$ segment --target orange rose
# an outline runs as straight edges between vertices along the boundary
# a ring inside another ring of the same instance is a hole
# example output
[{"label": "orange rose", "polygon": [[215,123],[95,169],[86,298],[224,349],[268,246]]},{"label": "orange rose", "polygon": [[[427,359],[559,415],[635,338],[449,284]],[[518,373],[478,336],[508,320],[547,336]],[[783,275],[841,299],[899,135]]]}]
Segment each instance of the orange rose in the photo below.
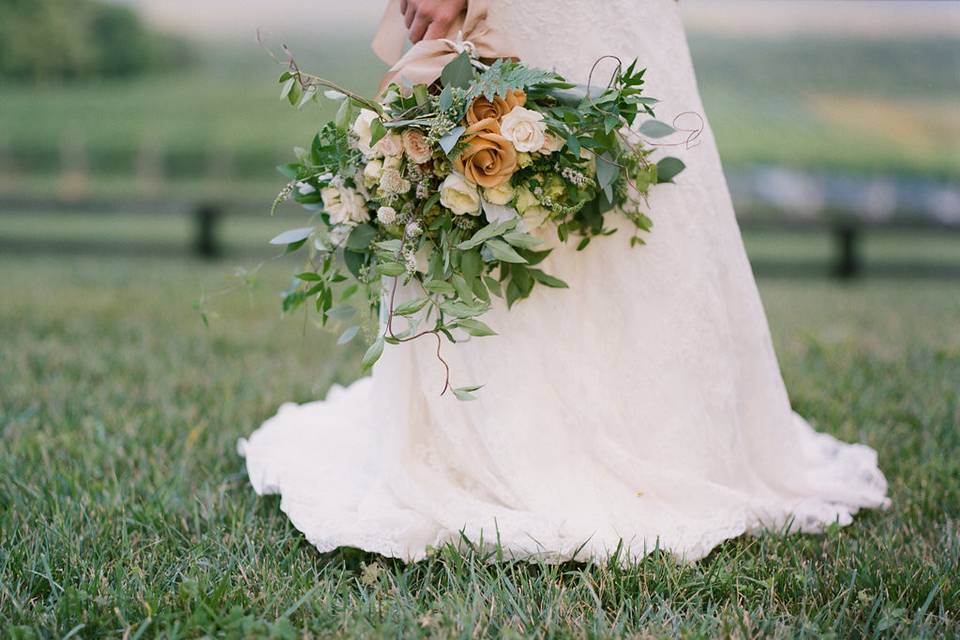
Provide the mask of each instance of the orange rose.
[{"label": "orange rose", "polygon": [[491,102],[482,96],[477,97],[468,109],[466,118],[469,125],[473,125],[485,119],[492,118],[498,121],[515,107],[525,105],[526,97],[525,93],[520,90],[516,90],[510,92],[505,99],[496,94]]},{"label": "orange rose", "polygon": [[506,182],[518,168],[516,150],[511,142],[501,135],[499,125],[495,118],[486,118],[470,126],[464,134],[464,142],[468,145],[454,161],[454,168],[471,182],[485,188],[494,188]]}]

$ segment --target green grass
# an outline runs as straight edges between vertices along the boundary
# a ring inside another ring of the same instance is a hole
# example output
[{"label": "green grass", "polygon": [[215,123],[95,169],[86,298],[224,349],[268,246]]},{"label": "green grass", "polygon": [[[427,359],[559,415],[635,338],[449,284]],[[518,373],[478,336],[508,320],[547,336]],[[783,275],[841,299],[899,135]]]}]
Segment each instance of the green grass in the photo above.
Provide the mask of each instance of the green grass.
[{"label": "green grass", "polygon": [[320,398],[332,382],[349,382],[359,375],[354,352],[334,349],[332,336],[278,317],[276,291],[286,283],[291,264],[265,268],[258,287],[212,301],[218,315],[207,330],[190,305],[203,288],[211,292],[230,280],[231,266],[183,262],[0,257],[0,608],[0,637],[269,637],[652,637],[957,637],[960,633],[960,335],[960,285],[950,282],[868,280],[851,288],[819,280],[767,280],[760,284],[793,401],[822,430],[876,447],[891,484],[892,509],[860,515],[851,527],[816,536],[742,538],[724,544],[703,562],[684,566],[658,554],[635,567],[482,563],[482,559],[445,550],[426,562],[409,566],[348,550],[320,556],[287,521],[274,498],[255,498],[233,444],[273,413],[281,401]]}]

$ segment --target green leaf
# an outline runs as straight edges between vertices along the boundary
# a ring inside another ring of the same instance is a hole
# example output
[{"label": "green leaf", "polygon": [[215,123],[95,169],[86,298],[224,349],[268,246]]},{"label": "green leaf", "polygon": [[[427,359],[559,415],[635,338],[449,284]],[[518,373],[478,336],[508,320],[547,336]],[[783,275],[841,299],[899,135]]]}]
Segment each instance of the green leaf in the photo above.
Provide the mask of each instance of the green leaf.
[{"label": "green leaf", "polygon": [[451,281],[455,289],[457,294],[461,300],[468,303],[472,302],[474,296],[472,290],[465,279],[459,275],[455,274],[451,277]]},{"label": "green leaf", "polygon": [[269,241],[270,245],[287,245],[302,241],[309,237],[315,228],[311,227],[305,227],[286,231],[279,234]]},{"label": "green leaf", "polygon": [[312,272],[304,272],[296,275],[297,278],[303,281],[308,282],[312,282],[321,281],[322,278],[316,273]]},{"label": "green leaf", "polygon": [[503,297],[501,289],[500,284],[497,280],[489,276],[484,276],[483,280],[490,292],[499,297]]},{"label": "green leaf", "polygon": [[465,387],[452,389],[456,398],[461,401],[472,401],[478,398],[472,393],[479,390],[483,387],[481,386],[473,386],[469,387]]},{"label": "green leaf", "polygon": [[669,183],[687,167],[680,159],[673,157],[667,157],[657,163],[657,183]]},{"label": "green leaf", "polygon": [[353,108],[351,100],[344,100],[339,107],[334,121],[336,127],[342,131],[346,131],[349,126]]},{"label": "green leaf", "polygon": [[461,254],[460,269],[464,277],[468,280],[474,280],[480,275],[483,269],[483,262],[479,250],[471,250]]},{"label": "green leaf", "polygon": [[[343,321],[349,320],[357,315],[357,310],[355,307],[347,305],[343,305],[333,308],[329,315],[336,320]],[[332,293],[325,297],[324,304],[332,304]]]},{"label": "green leaf", "polygon": [[371,139],[370,144],[371,148],[375,145],[387,134],[387,130],[380,118],[376,118],[371,123]]},{"label": "green leaf", "polygon": [[614,183],[619,173],[619,168],[607,152],[596,157],[597,171],[597,179],[601,188],[606,189]]},{"label": "green leaf", "polygon": [[372,240],[376,237],[377,233],[373,227],[366,224],[356,226],[348,237],[346,245],[350,250],[363,251],[368,249]]},{"label": "green leaf", "polygon": [[446,301],[440,304],[441,311],[457,318],[471,318],[481,315],[487,311],[487,307],[477,307],[469,305],[456,301]]},{"label": "green leaf", "polygon": [[402,304],[394,308],[393,313],[396,316],[408,316],[418,312],[426,306],[431,300],[427,297],[422,297]]},{"label": "green leaf", "polygon": [[290,163],[277,166],[277,171],[286,177],[294,180],[298,178],[301,165],[299,164]]},{"label": "green leaf", "polygon": [[521,256],[508,244],[502,240],[492,239],[486,242],[485,245],[496,259],[504,262],[525,264],[526,260]]},{"label": "green leaf", "polygon": [[348,250],[344,250],[343,254],[344,262],[348,270],[354,277],[359,279],[361,275],[361,271],[365,263],[365,258],[364,254],[357,252]]},{"label": "green leaf", "polygon": [[448,282],[440,280],[432,280],[423,284],[424,289],[431,293],[447,295],[453,295],[455,291],[454,287]]},{"label": "green leaf", "polygon": [[475,76],[474,68],[468,54],[463,51],[442,69],[441,76],[441,82],[444,87],[448,87],[468,89]]},{"label": "green leaf", "polygon": [[396,262],[381,262],[376,265],[376,271],[381,275],[392,277],[396,277],[402,275],[407,270],[403,264]]},{"label": "green leaf", "polygon": [[284,81],[282,85],[280,97],[281,100],[288,98],[297,82],[296,78],[291,76]]},{"label": "green leaf", "polygon": [[535,281],[549,287],[556,288],[569,288],[569,285],[565,282],[555,277],[549,275],[538,269],[528,269],[529,273]]},{"label": "green leaf", "polygon": [[575,135],[572,135],[567,138],[566,143],[567,147],[572,154],[576,157],[580,157],[581,146],[579,141]]},{"label": "green leaf", "polygon": [[472,336],[479,337],[483,337],[497,335],[487,324],[475,319],[461,319],[456,322],[454,326],[463,329]]},{"label": "green leaf", "polygon": [[674,134],[677,130],[670,125],[658,120],[647,120],[642,124],[638,130],[639,133],[647,137],[656,139],[665,137]]},{"label": "green leaf", "polygon": [[397,253],[401,250],[402,246],[402,241],[398,239],[394,239],[392,240],[382,241],[374,243],[375,247],[384,251],[392,253]]},{"label": "green leaf", "polygon": [[510,232],[503,235],[503,239],[507,241],[511,245],[524,249],[532,249],[543,242],[528,233],[518,232]]},{"label": "green leaf", "polygon": [[476,247],[482,244],[486,241],[502,234],[514,228],[519,220],[515,218],[503,221],[491,223],[479,230],[468,240],[458,244],[457,248],[465,251]]},{"label": "green leaf", "polygon": [[362,365],[365,370],[371,368],[379,359],[383,353],[385,341],[384,342],[384,337],[381,336],[369,347],[362,359]]},{"label": "green leaf", "polygon": [[446,155],[449,155],[456,146],[464,132],[466,131],[466,126],[458,125],[439,139],[438,143]]},{"label": "green leaf", "polygon": [[439,109],[442,111],[446,111],[450,109],[453,105],[453,99],[452,92],[450,87],[444,87],[439,97]]}]

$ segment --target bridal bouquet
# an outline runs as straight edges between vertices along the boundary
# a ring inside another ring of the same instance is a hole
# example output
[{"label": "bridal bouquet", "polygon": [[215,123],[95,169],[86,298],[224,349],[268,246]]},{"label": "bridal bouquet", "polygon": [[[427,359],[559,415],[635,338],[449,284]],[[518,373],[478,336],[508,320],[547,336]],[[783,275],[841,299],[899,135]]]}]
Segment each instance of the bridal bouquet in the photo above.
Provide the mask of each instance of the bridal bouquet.
[{"label": "bridal bouquet", "polygon": [[[643,95],[644,70],[620,65],[606,87],[574,85],[553,72],[532,68],[509,58],[481,61],[465,47],[443,69],[438,81],[406,88],[391,82],[374,101],[301,71],[292,58],[281,79],[283,97],[299,107],[322,96],[341,102],[335,119],[323,126],[308,148],[296,149],[297,161],[279,168],[291,180],[277,201],[291,198],[314,213],[309,226],[282,233],[270,242],[292,251],[306,249],[309,268],[298,274],[282,302],[285,312],[311,302],[324,325],[331,320],[348,323],[339,343],[351,342],[364,324],[379,319],[378,332],[362,361],[365,367],[374,365],[387,344],[397,344],[432,335],[437,341],[437,354],[447,371],[443,388],[468,401],[479,387],[452,388],[449,369],[439,353],[442,340],[495,335],[482,319],[497,296],[509,306],[529,296],[536,286],[562,288],[568,285],[539,267],[550,252],[542,238],[550,234],[583,250],[596,237],[612,235],[606,223],[608,214],[624,215],[636,228],[630,244],[641,244],[652,223],[642,210],[646,194],[657,184],[671,181],[685,166],[677,158],[650,161],[651,150],[641,140],[674,134],[675,128],[652,118],[655,99]],[[414,286],[417,294],[397,303],[397,284]],[[649,116],[634,132],[630,127],[642,116]]]}]

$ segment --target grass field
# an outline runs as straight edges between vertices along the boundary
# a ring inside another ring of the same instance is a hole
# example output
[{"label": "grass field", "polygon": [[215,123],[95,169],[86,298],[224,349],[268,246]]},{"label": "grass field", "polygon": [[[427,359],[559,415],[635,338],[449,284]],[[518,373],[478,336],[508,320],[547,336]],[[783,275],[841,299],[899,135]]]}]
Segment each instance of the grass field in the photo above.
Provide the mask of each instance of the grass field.
[{"label": "grass field", "polygon": [[215,300],[216,319],[206,329],[191,305],[202,289],[217,290],[229,281],[230,266],[171,261],[0,257],[0,636],[17,638],[370,637],[761,637],[957,637],[960,633],[960,403],[960,286],[954,282],[869,280],[853,288],[815,279],[761,280],[761,287],[794,405],[826,432],[875,446],[891,485],[892,510],[862,515],[848,528],[817,536],[744,538],[726,543],[700,564],[682,566],[659,554],[632,568],[512,564],[486,565],[483,559],[442,550],[430,561],[409,566],[348,550],[321,557],[288,522],[274,498],[257,499],[249,486],[233,444],[285,401],[320,398],[332,382],[347,382],[359,375],[352,352],[335,350],[332,336],[279,319],[276,291],[285,284],[290,265],[276,264],[263,271],[258,287]]}]

